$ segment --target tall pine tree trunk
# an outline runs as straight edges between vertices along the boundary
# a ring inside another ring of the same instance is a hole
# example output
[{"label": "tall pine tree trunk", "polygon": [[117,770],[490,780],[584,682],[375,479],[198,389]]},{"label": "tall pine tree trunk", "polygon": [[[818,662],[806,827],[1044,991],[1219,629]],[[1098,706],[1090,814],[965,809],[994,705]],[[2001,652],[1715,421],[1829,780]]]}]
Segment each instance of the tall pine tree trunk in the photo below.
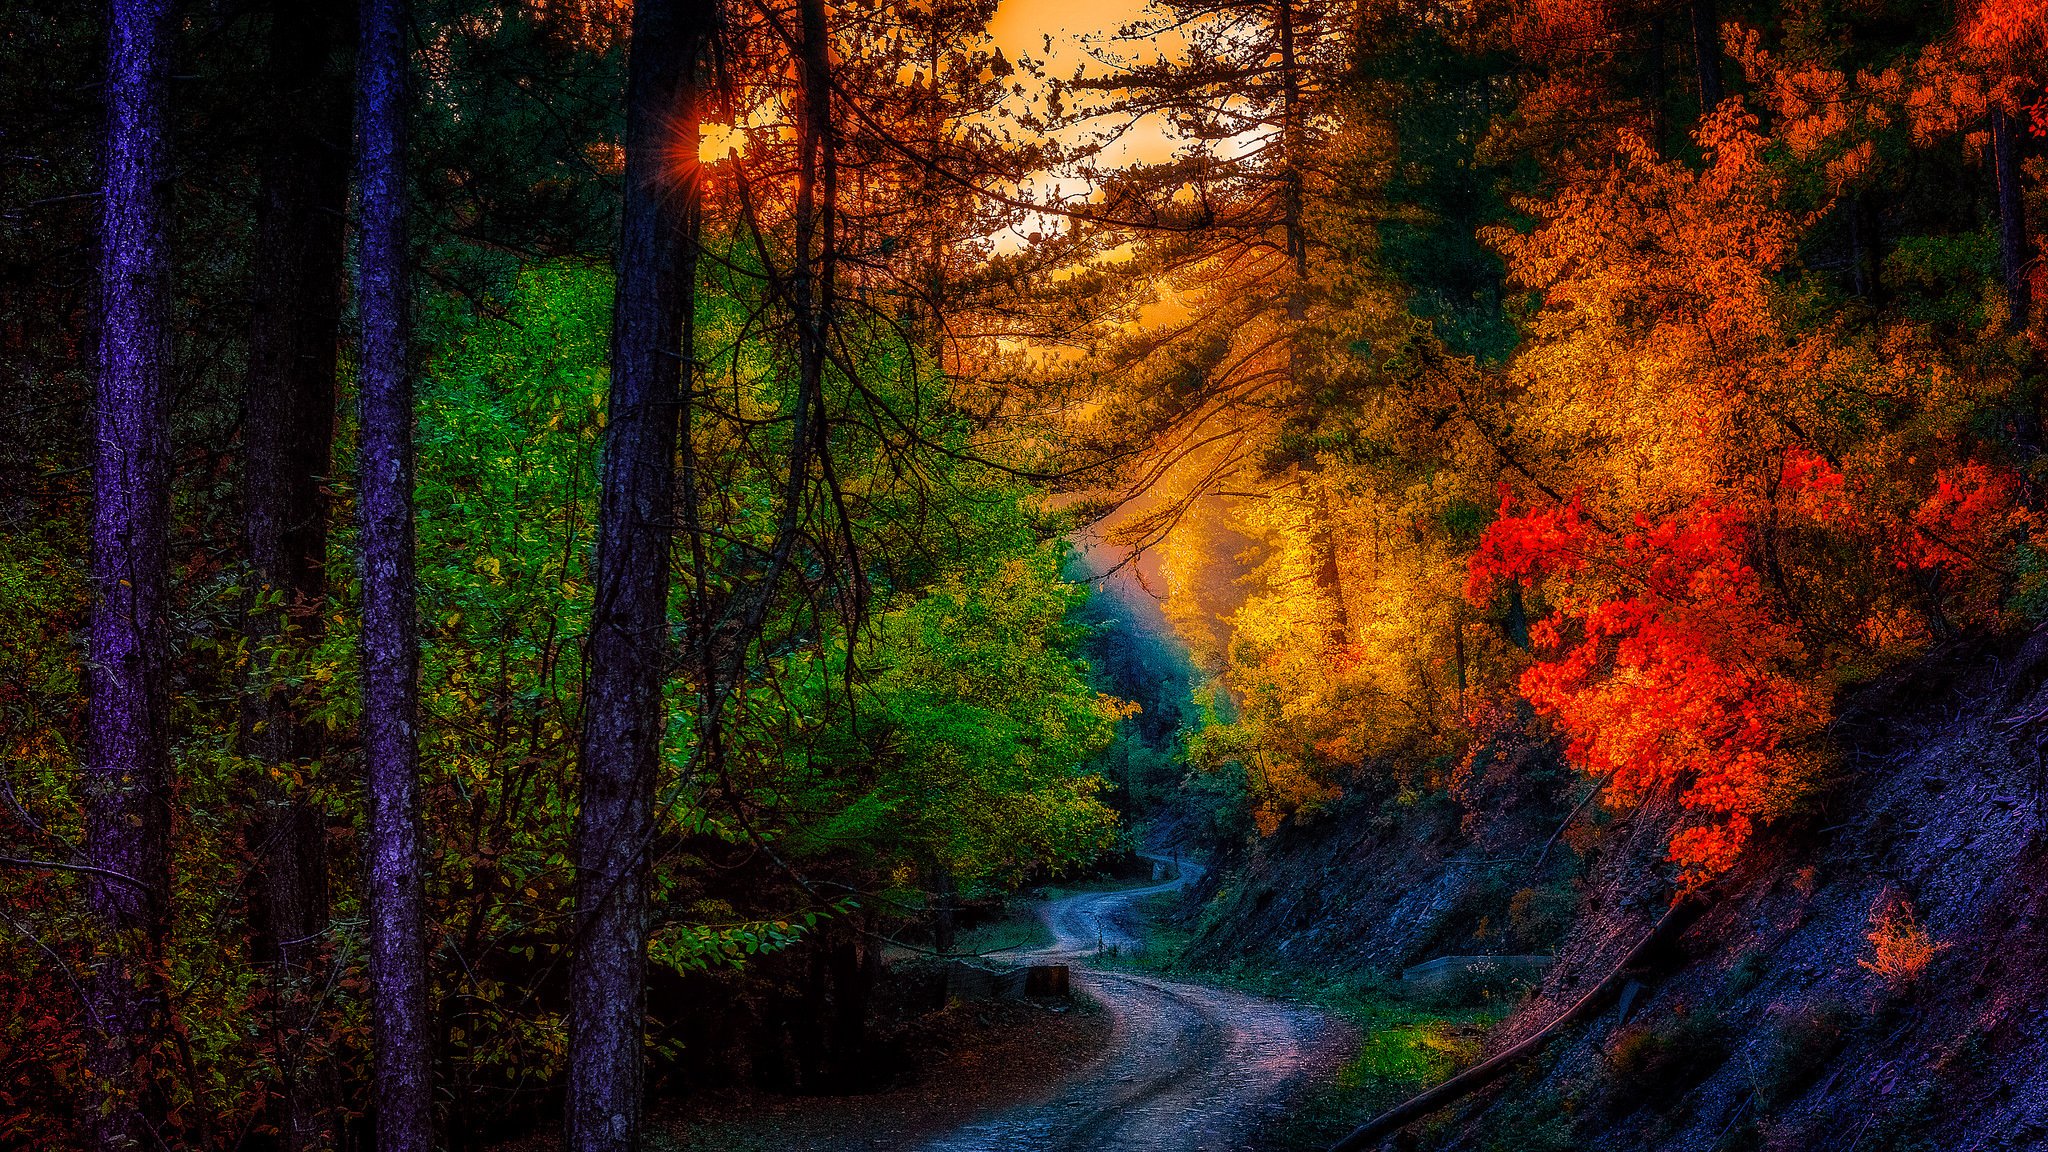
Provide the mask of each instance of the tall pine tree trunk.
[{"label": "tall pine tree trunk", "polygon": [[376,1141],[379,1152],[427,1152],[431,1148],[430,1071],[416,727],[418,658],[413,517],[412,384],[409,365],[407,246],[404,227],[406,106],[405,0],[362,0],[357,68],[360,228],[357,306],[362,330],[359,374],[361,450],[358,502],[363,664],[363,722],[368,818],[364,853],[368,910]]},{"label": "tall pine tree trunk", "polygon": [[167,243],[164,222],[166,91],[173,32],[170,0],[112,0],[108,40],[101,247],[101,314],[93,460],[95,497],[91,568],[94,595],[88,650],[90,744],[85,769],[87,858],[96,871],[87,878],[88,903],[99,938],[88,994],[92,1091],[85,1108],[96,1147],[107,1150],[158,1147],[164,1111],[154,1084],[168,1030],[162,959],[169,901],[168,649],[164,605],[168,559]]},{"label": "tall pine tree trunk", "polygon": [[1720,24],[1716,0],[1691,0],[1690,13],[1702,120],[1718,107],[1725,94],[1721,72]]},{"label": "tall pine tree trunk", "polygon": [[273,1114],[281,1146],[293,1150],[332,1144],[333,1110],[317,1098],[317,1070],[297,1059],[307,1047],[314,959],[328,922],[326,814],[300,799],[290,779],[322,754],[320,728],[306,721],[306,701],[279,676],[278,662],[303,649],[323,632],[328,505],[322,486],[330,471],[334,422],[336,357],[344,266],[349,106],[345,69],[338,66],[351,30],[344,0],[273,0],[269,86],[277,118],[259,168],[249,362],[243,430],[245,541],[257,591],[245,626],[251,665],[242,701],[241,752],[259,765],[255,787],[256,959],[270,969],[275,1003],[272,1021],[281,1074]]},{"label": "tall pine tree trunk", "polygon": [[1881,274],[1883,259],[1877,227],[1879,214],[1873,209],[1871,193],[1867,190],[1859,190],[1850,195],[1844,204],[1850,248],[1851,284],[1853,294],[1874,306],[1882,303],[1882,285]]},{"label": "tall pine tree trunk", "polygon": [[664,721],[662,695],[669,660],[668,617],[680,368],[691,354],[680,343],[693,299],[698,130],[697,62],[713,23],[708,0],[639,0],[634,7],[628,76],[624,224],[616,287],[611,382],[603,465],[576,826],[577,924],[570,979],[567,1141],[572,1152],[628,1152],[637,1147],[642,1106],[647,897],[645,871]]},{"label": "tall pine tree trunk", "polygon": [[2030,303],[2024,278],[2026,239],[2015,124],[2012,116],[2003,106],[1994,106],[1991,113],[1991,133],[1996,185],[1996,199],[2000,228],[2001,274],[2010,305],[2009,327],[2015,331],[2025,328]]},{"label": "tall pine tree trunk", "polygon": [[1284,159],[1283,213],[1287,250],[1295,277],[1288,295],[1288,317],[1296,322],[1306,317],[1305,283],[1309,271],[1304,220],[1305,184],[1302,167],[1308,161],[1301,98],[1300,68],[1296,48],[1296,20],[1293,0],[1279,0],[1275,14],[1279,44],[1279,65],[1282,87],[1281,136]]},{"label": "tall pine tree trunk", "polygon": [[1659,7],[1651,11],[1647,28],[1646,71],[1646,95],[1649,105],[1649,130],[1652,145],[1660,155],[1664,152],[1664,139],[1668,129],[1665,106],[1667,98],[1666,51],[1667,32],[1664,11]]}]

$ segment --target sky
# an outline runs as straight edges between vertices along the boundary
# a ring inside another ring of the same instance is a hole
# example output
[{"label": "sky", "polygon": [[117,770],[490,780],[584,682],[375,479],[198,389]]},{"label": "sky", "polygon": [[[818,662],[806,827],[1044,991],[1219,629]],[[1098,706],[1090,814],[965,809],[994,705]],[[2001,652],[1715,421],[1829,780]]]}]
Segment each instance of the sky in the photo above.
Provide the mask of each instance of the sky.
[{"label": "sky", "polygon": [[[1116,30],[1146,14],[1150,0],[1001,0],[989,29],[992,41],[1011,61],[1025,55],[1044,64],[1049,75],[1069,77],[1080,67],[1098,73],[1103,70],[1089,50],[1091,44],[1104,45],[1121,54],[1134,46],[1106,44]],[[1154,118],[1125,131],[1099,158],[1106,166],[1165,161],[1171,157],[1178,143],[1166,124]]]}]

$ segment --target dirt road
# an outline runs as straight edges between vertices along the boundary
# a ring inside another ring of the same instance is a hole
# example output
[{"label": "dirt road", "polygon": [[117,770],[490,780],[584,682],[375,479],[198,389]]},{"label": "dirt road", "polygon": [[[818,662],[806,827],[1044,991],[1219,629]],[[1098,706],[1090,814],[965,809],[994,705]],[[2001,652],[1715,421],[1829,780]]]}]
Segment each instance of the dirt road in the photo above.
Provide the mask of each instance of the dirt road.
[{"label": "dirt road", "polygon": [[1044,914],[1055,939],[1050,947],[1015,958],[1071,963],[1078,991],[1101,1002],[1114,1017],[1114,1033],[1106,1056],[1057,1088],[1049,1098],[1006,1111],[924,1144],[924,1152],[1094,1152],[1239,1152],[1263,1118],[1285,1105],[1297,1089],[1316,1077],[1330,1075],[1351,1049],[1352,1037],[1343,1024],[1316,1010],[1209,987],[1091,967],[1099,949],[1129,950],[1140,943],[1130,905],[1146,896],[1179,888],[1200,873],[1187,864],[1175,878],[1151,887],[1071,896],[1048,905]]}]

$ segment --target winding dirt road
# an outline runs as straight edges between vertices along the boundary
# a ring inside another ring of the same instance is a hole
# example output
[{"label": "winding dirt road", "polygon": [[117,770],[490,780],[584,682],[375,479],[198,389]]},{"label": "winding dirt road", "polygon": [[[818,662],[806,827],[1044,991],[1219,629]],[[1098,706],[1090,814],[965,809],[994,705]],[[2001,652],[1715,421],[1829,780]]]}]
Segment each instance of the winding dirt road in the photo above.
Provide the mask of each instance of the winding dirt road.
[{"label": "winding dirt road", "polygon": [[1345,1025],[1314,1009],[1198,985],[1095,968],[1088,963],[1101,949],[1132,949],[1140,944],[1131,905],[1140,898],[1179,888],[1199,874],[1199,867],[1183,864],[1175,879],[1149,887],[1071,896],[1048,905],[1043,913],[1055,939],[1050,947],[1011,958],[1071,963],[1077,990],[1101,1003],[1113,1015],[1114,1031],[1107,1055],[1042,1100],[1010,1109],[923,1145],[924,1152],[1240,1152],[1265,1117],[1280,1109],[1308,1081],[1331,1074],[1350,1051],[1353,1039]]}]

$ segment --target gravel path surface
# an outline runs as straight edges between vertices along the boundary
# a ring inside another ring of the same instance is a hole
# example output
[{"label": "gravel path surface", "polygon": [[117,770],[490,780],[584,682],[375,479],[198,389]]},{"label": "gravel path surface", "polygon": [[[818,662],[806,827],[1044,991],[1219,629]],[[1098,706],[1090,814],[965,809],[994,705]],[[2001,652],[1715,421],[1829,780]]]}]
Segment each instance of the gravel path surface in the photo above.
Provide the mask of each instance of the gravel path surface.
[{"label": "gravel path surface", "polygon": [[1283,1108],[1301,1087],[1333,1072],[1353,1047],[1349,1028],[1321,1011],[1220,989],[1093,967],[1090,962],[1100,950],[1134,948],[1140,944],[1130,906],[1145,897],[1178,889],[1201,872],[1195,865],[1182,865],[1175,879],[1149,887],[1071,896],[1048,905],[1044,915],[1056,941],[1049,947],[1012,959],[1072,964],[1076,990],[1102,1003],[1115,1024],[1107,1055],[1057,1087],[1049,1098],[1007,1110],[923,1145],[924,1152],[1081,1152],[1239,1152],[1264,1118]]}]

